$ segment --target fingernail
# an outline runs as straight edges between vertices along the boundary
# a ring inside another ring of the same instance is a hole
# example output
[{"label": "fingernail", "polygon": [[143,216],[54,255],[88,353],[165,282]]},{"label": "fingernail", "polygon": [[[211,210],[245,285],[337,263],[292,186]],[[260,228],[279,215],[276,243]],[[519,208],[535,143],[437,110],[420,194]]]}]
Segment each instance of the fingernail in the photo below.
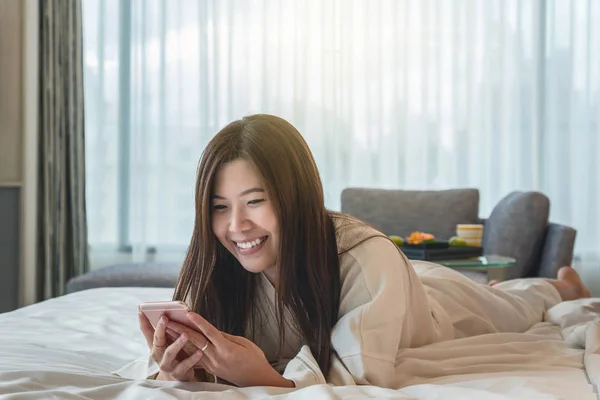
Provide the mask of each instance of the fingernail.
[{"label": "fingernail", "polygon": [[188,338],[186,333],[182,333],[181,335],[181,339],[184,341],[186,341]]},{"label": "fingernail", "polygon": [[199,350],[197,350],[194,355],[197,357],[200,357],[202,354],[203,353]]},{"label": "fingernail", "polygon": [[166,318],[164,315],[160,317],[160,321],[159,322],[163,324],[167,323],[166,322]]}]

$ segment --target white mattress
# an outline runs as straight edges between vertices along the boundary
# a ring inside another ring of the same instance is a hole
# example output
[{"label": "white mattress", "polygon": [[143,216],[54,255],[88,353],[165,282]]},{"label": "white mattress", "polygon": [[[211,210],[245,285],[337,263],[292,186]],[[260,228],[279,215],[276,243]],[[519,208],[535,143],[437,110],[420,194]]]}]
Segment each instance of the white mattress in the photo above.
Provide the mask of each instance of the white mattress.
[{"label": "white mattress", "polygon": [[[154,288],[104,288],[79,292],[0,315],[0,397],[24,399],[59,398],[80,399],[183,399],[210,398],[255,399],[268,397],[317,399],[328,398],[462,399],[473,398],[490,400],[511,399],[596,399],[594,381],[600,370],[596,367],[600,338],[595,309],[590,312],[590,305],[559,309],[554,316],[556,324],[541,323],[525,334],[496,334],[446,342],[418,349],[409,349],[399,355],[397,369],[405,376],[406,386],[397,390],[365,386],[334,387],[327,385],[318,385],[298,390],[262,387],[240,389],[222,385],[202,383],[183,383],[128,379],[110,374],[133,360],[148,353],[145,342],[137,326],[137,304],[141,301],[170,299],[173,290]],[[577,308],[586,310],[579,319],[571,317],[577,315]],[[591,383],[583,367],[584,361],[592,379]],[[573,348],[587,343],[587,350]]]}]

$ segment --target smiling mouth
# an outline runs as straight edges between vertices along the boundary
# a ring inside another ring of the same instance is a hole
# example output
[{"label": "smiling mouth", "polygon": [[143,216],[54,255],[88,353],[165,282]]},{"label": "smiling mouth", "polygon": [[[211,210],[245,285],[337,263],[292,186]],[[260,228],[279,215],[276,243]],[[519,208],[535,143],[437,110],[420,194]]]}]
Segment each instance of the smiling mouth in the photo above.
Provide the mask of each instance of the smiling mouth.
[{"label": "smiling mouth", "polygon": [[238,249],[242,250],[246,250],[251,249],[258,246],[263,243],[268,239],[268,234],[267,236],[263,236],[253,240],[249,241],[240,241],[242,242],[233,241]]}]

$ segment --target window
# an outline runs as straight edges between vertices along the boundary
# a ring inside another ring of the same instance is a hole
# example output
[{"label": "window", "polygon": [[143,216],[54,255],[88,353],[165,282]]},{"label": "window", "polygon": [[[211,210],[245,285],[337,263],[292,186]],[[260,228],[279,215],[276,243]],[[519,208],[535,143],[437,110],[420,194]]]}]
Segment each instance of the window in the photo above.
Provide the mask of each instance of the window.
[{"label": "window", "polygon": [[600,197],[597,154],[600,149],[600,56],[600,5],[596,2],[558,1],[491,1],[485,2],[441,1],[290,1],[268,0],[259,3],[237,0],[223,2],[188,0],[84,0],[87,187],[89,234],[93,254],[133,254],[133,258],[181,259],[189,242],[194,218],[194,184],[197,162],[206,143],[224,124],[253,112],[275,113],[291,121],[306,137],[320,168],[329,208],[339,209],[339,195],[345,186],[424,188],[478,187],[481,194],[481,215],[485,217],[502,197],[514,190],[539,190],[552,199],[552,220],[578,228],[577,252],[581,254],[595,253],[600,237],[600,213],[596,206]]}]

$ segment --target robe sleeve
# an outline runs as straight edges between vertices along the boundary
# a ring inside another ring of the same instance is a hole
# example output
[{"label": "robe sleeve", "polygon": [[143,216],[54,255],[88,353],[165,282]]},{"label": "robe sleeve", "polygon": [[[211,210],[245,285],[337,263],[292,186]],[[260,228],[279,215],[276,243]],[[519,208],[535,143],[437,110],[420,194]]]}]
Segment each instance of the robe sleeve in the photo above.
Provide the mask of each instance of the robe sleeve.
[{"label": "robe sleeve", "polygon": [[[417,308],[420,312],[425,311],[425,325],[432,323],[426,294],[410,263],[392,242],[383,237],[376,237],[368,240],[340,257],[342,285],[339,319],[332,332],[332,346],[335,352],[331,370],[326,380],[335,385],[346,384],[372,385],[389,388],[394,388],[400,385],[396,376],[395,363],[399,348],[410,346],[415,334],[415,322],[411,314],[411,303],[421,302]],[[284,377],[293,380],[298,388],[325,381],[313,358],[312,363],[306,361],[306,348],[297,355],[305,360],[292,360],[284,373]]]}]

